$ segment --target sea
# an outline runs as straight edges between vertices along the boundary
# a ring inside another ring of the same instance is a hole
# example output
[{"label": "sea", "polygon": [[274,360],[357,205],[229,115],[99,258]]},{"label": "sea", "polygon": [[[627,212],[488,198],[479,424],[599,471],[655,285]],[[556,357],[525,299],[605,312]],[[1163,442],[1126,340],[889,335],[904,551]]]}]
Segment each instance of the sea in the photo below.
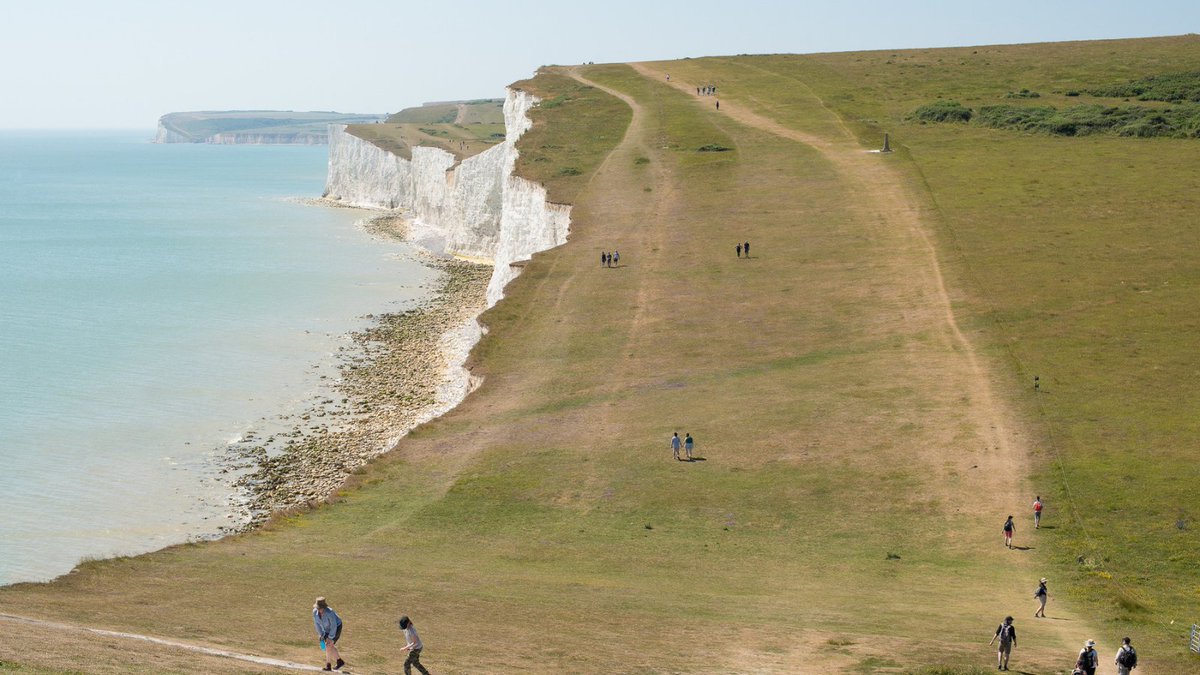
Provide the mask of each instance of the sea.
[{"label": "sea", "polygon": [[326,390],[337,377],[338,350],[351,344],[350,333],[370,325],[370,315],[407,310],[428,296],[435,274],[409,245],[372,236],[362,226],[369,212],[308,204],[323,191],[327,161],[325,146],[231,146],[151,143],[153,131],[0,131],[0,584],[52,579],[84,559],[134,554],[213,535],[233,523],[230,505],[237,497],[226,462],[230,447],[249,433],[266,435]]}]

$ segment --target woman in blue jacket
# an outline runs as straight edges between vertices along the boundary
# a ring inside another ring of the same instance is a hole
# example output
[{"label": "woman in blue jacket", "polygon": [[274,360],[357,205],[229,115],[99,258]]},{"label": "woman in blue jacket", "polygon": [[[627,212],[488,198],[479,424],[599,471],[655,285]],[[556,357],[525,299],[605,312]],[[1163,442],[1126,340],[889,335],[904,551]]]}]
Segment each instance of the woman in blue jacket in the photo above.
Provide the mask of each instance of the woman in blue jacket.
[{"label": "woman in blue jacket", "polygon": [[[336,644],[342,632],[342,622],[334,610],[329,607],[324,597],[317,597],[313,609],[313,620],[320,641],[320,645],[325,655],[325,671],[342,668],[345,663],[340,657]],[[337,665],[332,665],[335,660]]]}]

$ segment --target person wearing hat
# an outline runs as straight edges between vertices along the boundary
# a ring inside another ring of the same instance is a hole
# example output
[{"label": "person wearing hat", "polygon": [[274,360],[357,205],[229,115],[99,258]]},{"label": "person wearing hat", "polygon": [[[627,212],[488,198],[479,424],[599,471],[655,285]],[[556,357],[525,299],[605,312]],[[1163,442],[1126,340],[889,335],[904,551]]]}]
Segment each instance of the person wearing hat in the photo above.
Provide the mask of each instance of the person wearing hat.
[{"label": "person wearing hat", "polygon": [[1080,653],[1076,664],[1076,668],[1086,675],[1095,675],[1099,660],[1098,653],[1095,649],[1095,641],[1088,639]]},{"label": "person wearing hat", "polygon": [[317,597],[313,609],[313,620],[320,642],[320,646],[325,656],[325,665],[324,670],[328,671],[342,668],[345,663],[341,657],[336,645],[342,631],[342,622],[334,610],[329,607],[325,597]]},{"label": "person wearing hat", "polygon": [[1037,589],[1034,596],[1039,601],[1039,607],[1035,612],[1035,618],[1038,617],[1045,618],[1045,609],[1048,598],[1047,582],[1047,578],[1041,578]]},{"label": "person wearing hat", "polygon": [[989,646],[994,643],[999,639],[998,651],[997,655],[998,661],[998,670],[1008,671],[1008,663],[1012,648],[1015,644],[1016,640],[1016,635],[1012,616],[1007,616],[1002,624],[997,628]]},{"label": "person wearing hat", "polygon": [[405,636],[406,644],[401,651],[409,651],[408,656],[403,666],[405,675],[411,675],[411,669],[414,665],[423,675],[430,675],[428,670],[420,663],[420,655],[423,648],[423,644],[407,614],[399,618],[399,626]]}]

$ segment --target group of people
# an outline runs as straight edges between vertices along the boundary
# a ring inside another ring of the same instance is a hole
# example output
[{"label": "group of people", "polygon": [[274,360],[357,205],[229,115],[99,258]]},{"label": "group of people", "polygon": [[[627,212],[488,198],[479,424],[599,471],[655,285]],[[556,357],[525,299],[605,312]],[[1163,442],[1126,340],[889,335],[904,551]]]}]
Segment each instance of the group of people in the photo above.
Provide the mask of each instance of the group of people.
[{"label": "group of people", "polygon": [[[1006,672],[1012,649],[1016,642],[1016,634],[1012,616],[1007,616],[995,631],[990,645],[998,642],[997,669]],[[1074,675],[1094,675],[1099,665],[1099,654],[1095,649],[1096,641],[1088,639],[1075,661]],[[1118,649],[1115,660],[1119,675],[1130,675],[1132,670],[1137,666],[1138,657],[1129,637],[1124,637],[1122,646]],[[1034,614],[1034,618],[1046,618],[1045,610],[1048,599],[1048,579],[1042,577],[1033,595],[1038,604]],[[1004,540],[1006,548],[1013,549],[1012,539],[1016,528],[1012,515],[1009,515],[1003,526]],[[1035,530],[1039,528],[1044,505],[1039,494],[1032,503]]]},{"label": "group of people", "polygon": [[741,258],[744,252],[746,258],[750,258],[750,242],[746,241],[746,242],[737,244],[736,249],[737,257]]},{"label": "group of people", "polygon": [[[345,664],[336,645],[342,634],[343,622],[334,610],[329,606],[325,597],[318,597],[315,601],[312,614],[321,649],[325,658],[324,671],[340,670]],[[400,651],[409,653],[403,667],[405,675],[411,675],[411,669],[415,666],[418,671],[424,675],[429,675],[429,671],[420,663],[420,656],[423,648],[423,644],[411,620],[407,615],[399,617],[398,626],[403,633],[407,644]]]},{"label": "group of people", "polygon": [[686,461],[693,461],[694,440],[689,433],[685,433],[685,438],[681,441],[677,432],[674,432],[671,441],[671,445],[673,456],[676,461],[681,460],[680,453],[681,446],[685,453]]},{"label": "group of people", "polygon": [[697,87],[697,96],[710,95],[716,95],[717,91],[717,87],[714,85],[706,85],[701,87]]},{"label": "group of people", "polygon": [[613,252],[601,252],[601,261],[602,267],[615,267],[619,265],[620,257],[619,251],[614,250]]}]

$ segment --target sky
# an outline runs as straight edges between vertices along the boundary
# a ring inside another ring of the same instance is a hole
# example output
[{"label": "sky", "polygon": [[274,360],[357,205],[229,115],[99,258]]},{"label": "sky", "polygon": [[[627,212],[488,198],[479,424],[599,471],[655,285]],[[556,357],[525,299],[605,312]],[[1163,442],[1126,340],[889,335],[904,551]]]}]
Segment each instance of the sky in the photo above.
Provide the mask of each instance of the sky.
[{"label": "sky", "polygon": [[550,2],[527,0],[340,0],[336,2],[258,0],[185,2],[133,0],[0,0],[0,128],[114,128],[153,129],[159,116],[172,111],[243,109],[322,110],[362,113],[392,112],[427,101],[501,97],[507,84],[530,76],[540,65],[651,60],[747,53],[809,53],[1158,36],[1200,32],[1200,3],[1195,0],[1092,1],[1060,0],[956,1],[796,0],[558,0]]}]

